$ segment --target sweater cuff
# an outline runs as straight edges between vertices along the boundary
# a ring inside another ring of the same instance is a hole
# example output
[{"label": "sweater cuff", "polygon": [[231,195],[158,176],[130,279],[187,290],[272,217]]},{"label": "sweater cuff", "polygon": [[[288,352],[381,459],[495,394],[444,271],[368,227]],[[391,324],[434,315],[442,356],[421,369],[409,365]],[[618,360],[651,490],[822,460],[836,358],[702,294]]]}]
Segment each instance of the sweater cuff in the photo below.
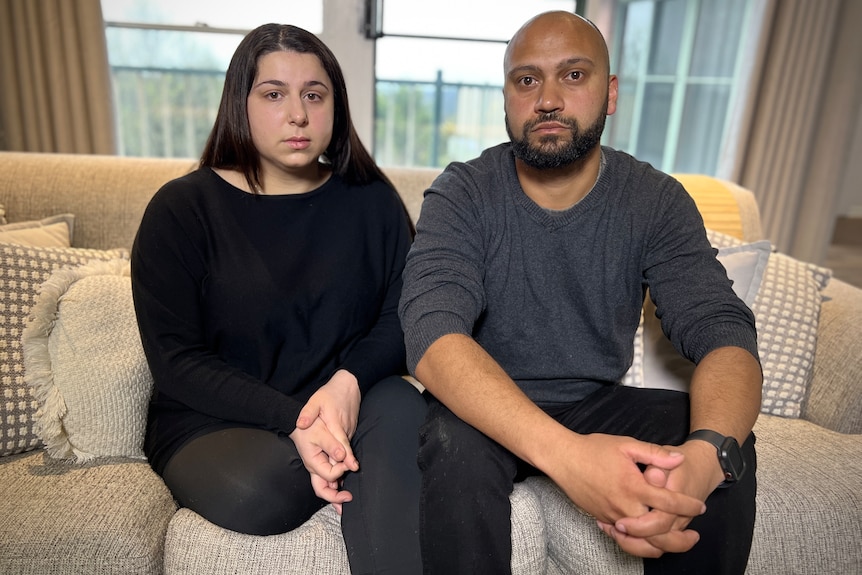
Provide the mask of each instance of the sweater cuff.
[{"label": "sweater cuff", "polygon": [[759,363],[760,361],[758,350],[756,330],[741,326],[736,323],[728,323],[718,326],[716,326],[712,336],[706,339],[710,345],[698,345],[693,347],[694,356],[693,360],[696,365],[709,353],[714,350],[723,347],[738,347],[744,349],[750,353]]},{"label": "sweater cuff", "polygon": [[425,315],[411,326],[405,329],[405,337],[407,364],[410,374],[415,376],[415,368],[427,350],[436,340],[445,335],[458,334],[472,336],[472,332],[463,318],[453,313],[445,311],[436,311]]}]

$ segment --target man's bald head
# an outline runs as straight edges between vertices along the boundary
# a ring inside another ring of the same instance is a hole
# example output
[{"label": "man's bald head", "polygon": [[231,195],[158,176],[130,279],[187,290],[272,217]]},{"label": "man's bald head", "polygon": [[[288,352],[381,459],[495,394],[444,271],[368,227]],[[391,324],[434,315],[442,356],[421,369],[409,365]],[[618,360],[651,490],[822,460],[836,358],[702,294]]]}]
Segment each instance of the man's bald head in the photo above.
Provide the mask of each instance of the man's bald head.
[{"label": "man's bald head", "polygon": [[507,74],[511,66],[511,60],[513,52],[525,43],[541,43],[556,35],[579,35],[596,50],[600,60],[596,63],[602,65],[606,73],[610,74],[609,54],[606,42],[600,30],[589,20],[579,15],[564,11],[550,11],[536,15],[521,26],[512,37],[508,43],[504,58],[504,74]]}]

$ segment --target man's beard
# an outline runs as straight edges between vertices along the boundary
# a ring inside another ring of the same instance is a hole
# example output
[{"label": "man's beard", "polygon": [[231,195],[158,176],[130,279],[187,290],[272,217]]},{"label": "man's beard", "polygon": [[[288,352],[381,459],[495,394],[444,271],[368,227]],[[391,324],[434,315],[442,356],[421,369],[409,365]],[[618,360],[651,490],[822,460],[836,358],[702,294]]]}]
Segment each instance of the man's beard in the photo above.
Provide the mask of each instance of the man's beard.
[{"label": "man's beard", "polygon": [[[538,169],[553,169],[570,165],[582,158],[596,146],[600,143],[607,115],[603,113],[599,115],[595,122],[582,132],[579,128],[576,120],[562,117],[555,113],[549,113],[528,122],[523,126],[521,138],[516,138],[512,130],[507,116],[505,121],[507,132],[510,138],[514,155],[531,167]],[[529,140],[529,133],[535,125],[545,122],[555,122],[568,126],[572,137],[568,142],[561,142],[558,136],[550,135],[541,137],[536,145],[531,144]]]}]

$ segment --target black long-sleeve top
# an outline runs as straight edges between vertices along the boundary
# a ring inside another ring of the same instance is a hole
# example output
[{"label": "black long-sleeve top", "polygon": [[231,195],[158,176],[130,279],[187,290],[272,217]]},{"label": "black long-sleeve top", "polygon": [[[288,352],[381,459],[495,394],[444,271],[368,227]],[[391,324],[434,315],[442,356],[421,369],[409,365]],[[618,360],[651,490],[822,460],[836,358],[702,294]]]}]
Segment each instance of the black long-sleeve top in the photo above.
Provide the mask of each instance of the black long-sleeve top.
[{"label": "black long-sleeve top", "polygon": [[411,241],[408,217],[395,191],[383,181],[360,187],[346,185],[336,174],[319,188],[304,194],[266,196],[249,194],[227,183],[209,168],[202,168],[161,188],[147,207],[132,249],[132,288],[142,343],[156,385],[150,404],[145,450],[154,468],[159,471],[178,447],[198,431],[225,421],[258,426],[287,434],[293,431],[298,414],[307,399],[341,367],[357,377],[362,392],[386,376],[405,372],[403,334],[397,314],[403,264]]}]

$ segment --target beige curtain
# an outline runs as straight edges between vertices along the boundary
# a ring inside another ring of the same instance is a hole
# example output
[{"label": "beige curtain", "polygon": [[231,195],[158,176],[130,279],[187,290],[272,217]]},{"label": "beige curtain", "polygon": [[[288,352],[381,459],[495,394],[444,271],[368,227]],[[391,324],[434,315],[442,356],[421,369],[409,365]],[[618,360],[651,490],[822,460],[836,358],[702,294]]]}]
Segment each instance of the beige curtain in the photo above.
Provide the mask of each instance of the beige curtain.
[{"label": "beige curtain", "polygon": [[110,75],[100,0],[0,0],[0,124],[0,149],[21,151],[112,154],[116,152]]},{"label": "beige curtain", "polygon": [[766,22],[761,65],[749,91],[748,132],[737,155],[737,167],[733,179],[756,193],[766,236],[782,251],[800,259],[821,263],[828,249],[839,205],[841,184],[851,161],[849,151],[862,100],[862,37],[857,27],[862,18],[860,0],[773,0]]}]

